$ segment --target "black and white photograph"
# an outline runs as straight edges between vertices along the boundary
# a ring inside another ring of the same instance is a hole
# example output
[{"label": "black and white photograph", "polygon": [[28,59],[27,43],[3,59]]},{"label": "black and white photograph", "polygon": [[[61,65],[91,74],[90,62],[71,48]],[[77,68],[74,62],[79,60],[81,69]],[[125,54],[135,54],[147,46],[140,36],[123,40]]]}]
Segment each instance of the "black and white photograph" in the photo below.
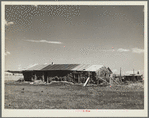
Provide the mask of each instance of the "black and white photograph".
[{"label": "black and white photograph", "polygon": [[57,1],[49,2],[32,2],[26,1],[14,2],[3,1],[1,5],[2,11],[2,44],[2,82],[2,112],[3,116],[8,117],[14,116],[19,117],[40,117],[63,116],[67,117],[74,116],[94,116],[98,117],[103,116],[147,116],[148,82],[148,71],[147,54],[148,50],[147,37],[147,1],[136,1],[130,2],[123,1],[115,3],[111,1],[105,2],[61,2]]}]

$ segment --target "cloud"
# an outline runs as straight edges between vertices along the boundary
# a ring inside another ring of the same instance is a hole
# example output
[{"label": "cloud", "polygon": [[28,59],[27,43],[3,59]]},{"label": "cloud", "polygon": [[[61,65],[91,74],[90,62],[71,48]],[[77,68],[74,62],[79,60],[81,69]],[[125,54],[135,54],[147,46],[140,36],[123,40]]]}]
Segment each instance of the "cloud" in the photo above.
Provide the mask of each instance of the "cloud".
[{"label": "cloud", "polygon": [[131,50],[127,49],[120,48],[116,51],[121,52],[127,52]]},{"label": "cloud", "polygon": [[39,64],[37,63],[33,64],[28,65],[26,68],[23,69],[28,69],[37,65]]},{"label": "cloud", "polygon": [[14,24],[13,22],[9,22],[5,20],[5,25],[8,26]]},{"label": "cloud", "polygon": [[[133,74],[133,71],[127,71],[124,73],[129,74]],[[138,71],[134,71],[134,74],[138,73],[136,72]]]},{"label": "cloud", "polygon": [[134,53],[138,53],[139,54],[144,53],[144,49],[134,48],[132,48],[132,52]]},{"label": "cloud", "polygon": [[44,65],[47,65],[49,63],[44,63]]},{"label": "cloud", "polygon": [[114,52],[116,50],[114,49],[102,49],[98,47],[99,48],[95,47],[87,47],[83,48],[80,48],[81,53],[82,52],[84,52],[88,51],[89,53],[89,51],[102,52]]},{"label": "cloud", "polygon": [[117,69],[113,69],[112,72],[114,73],[118,71]]},{"label": "cloud", "polygon": [[12,54],[8,51],[6,51],[5,54],[5,56]]},{"label": "cloud", "polygon": [[26,40],[26,41],[39,43],[47,43],[58,44],[62,44],[62,42],[53,41],[41,40]]}]

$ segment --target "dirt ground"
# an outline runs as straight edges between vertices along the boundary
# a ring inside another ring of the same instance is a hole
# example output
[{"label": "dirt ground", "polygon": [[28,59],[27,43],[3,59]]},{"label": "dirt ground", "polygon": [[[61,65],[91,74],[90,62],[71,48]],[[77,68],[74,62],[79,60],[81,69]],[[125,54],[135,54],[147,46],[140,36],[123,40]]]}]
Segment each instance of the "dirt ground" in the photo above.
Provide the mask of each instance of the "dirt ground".
[{"label": "dirt ground", "polygon": [[5,109],[144,109],[144,88],[139,86],[134,85],[128,86],[124,85],[118,86],[108,86],[104,87],[98,86],[93,86],[89,85],[85,87],[81,86],[83,85],[71,85],[43,85],[32,85],[32,84],[7,81],[5,84]]}]

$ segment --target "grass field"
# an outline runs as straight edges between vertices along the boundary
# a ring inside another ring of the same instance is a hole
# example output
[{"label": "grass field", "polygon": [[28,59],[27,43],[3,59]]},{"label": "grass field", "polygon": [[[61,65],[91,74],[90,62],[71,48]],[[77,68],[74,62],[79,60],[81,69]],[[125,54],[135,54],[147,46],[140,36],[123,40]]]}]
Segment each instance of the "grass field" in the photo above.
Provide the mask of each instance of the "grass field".
[{"label": "grass field", "polygon": [[88,86],[84,87],[80,85],[34,85],[22,83],[14,82],[11,83],[10,81],[5,83],[5,108],[8,109],[144,109],[144,89],[137,86],[133,86],[131,87],[123,85],[121,86],[104,87],[96,86]]}]

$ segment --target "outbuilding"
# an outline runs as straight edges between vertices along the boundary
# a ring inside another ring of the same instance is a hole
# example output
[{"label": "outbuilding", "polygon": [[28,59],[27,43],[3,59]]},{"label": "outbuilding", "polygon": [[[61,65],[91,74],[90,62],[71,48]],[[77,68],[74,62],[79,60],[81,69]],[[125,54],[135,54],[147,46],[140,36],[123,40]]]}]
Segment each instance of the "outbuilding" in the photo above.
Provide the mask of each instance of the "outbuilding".
[{"label": "outbuilding", "polygon": [[138,81],[142,81],[143,79],[143,75],[137,74],[132,74],[128,75],[124,75],[123,77],[124,77],[123,81],[134,81],[132,82]]}]

